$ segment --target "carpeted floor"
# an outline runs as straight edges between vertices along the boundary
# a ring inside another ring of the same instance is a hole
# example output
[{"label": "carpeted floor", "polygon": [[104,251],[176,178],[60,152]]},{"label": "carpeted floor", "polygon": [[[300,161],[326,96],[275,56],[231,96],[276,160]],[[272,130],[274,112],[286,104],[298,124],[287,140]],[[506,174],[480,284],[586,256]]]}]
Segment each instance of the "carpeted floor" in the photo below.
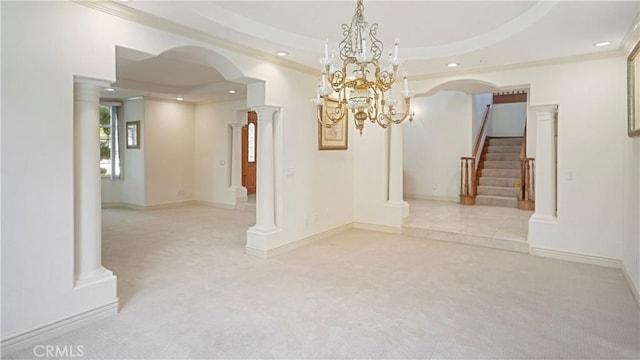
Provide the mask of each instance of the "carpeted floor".
[{"label": "carpeted floor", "polygon": [[[252,224],[252,213],[192,206],[171,209],[148,211],[109,209],[103,212],[104,265],[117,275],[122,311],[116,316],[47,342],[54,345],[83,345],[86,358],[130,359],[153,358],[298,358],[535,359],[640,359],[640,313],[620,270],[560,261],[505,251],[353,229],[265,261],[244,254],[246,228]],[[31,348],[7,358],[34,358]]]}]

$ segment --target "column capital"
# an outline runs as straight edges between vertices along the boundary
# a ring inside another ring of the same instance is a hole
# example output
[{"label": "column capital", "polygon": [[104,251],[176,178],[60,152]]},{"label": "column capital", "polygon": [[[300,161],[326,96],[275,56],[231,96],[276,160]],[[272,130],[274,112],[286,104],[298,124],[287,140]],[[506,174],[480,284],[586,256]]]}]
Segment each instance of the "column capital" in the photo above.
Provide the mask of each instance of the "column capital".
[{"label": "column capital", "polygon": [[245,123],[229,123],[227,124],[233,128],[241,128],[246,125],[248,124]]},{"label": "column capital", "polygon": [[76,76],[74,78],[74,101],[93,102],[99,101],[101,91],[105,88],[110,86],[109,82],[101,80]]},{"label": "column capital", "polygon": [[558,105],[540,105],[538,106],[533,106],[532,108],[536,113],[536,117],[538,121],[549,121],[554,119],[554,115],[558,108]]},{"label": "column capital", "polygon": [[276,112],[280,110],[280,107],[274,106],[265,105],[261,106],[256,106],[251,108],[251,110],[256,112],[258,116],[258,122],[265,121],[273,120],[273,116]]}]

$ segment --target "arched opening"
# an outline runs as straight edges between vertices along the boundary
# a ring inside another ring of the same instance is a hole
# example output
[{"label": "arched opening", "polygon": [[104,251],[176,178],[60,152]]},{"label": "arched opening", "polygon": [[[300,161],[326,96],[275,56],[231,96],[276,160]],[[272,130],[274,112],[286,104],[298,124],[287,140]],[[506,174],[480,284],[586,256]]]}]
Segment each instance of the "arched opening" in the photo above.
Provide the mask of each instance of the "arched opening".
[{"label": "arched opening", "polygon": [[[116,81],[99,95],[103,104],[116,104],[117,116],[112,117],[110,132],[118,135],[102,142],[116,145],[109,154],[118,161],[107,162],[112,167],[119,163],[119,171],[110,171],[101,179],[103,211],[102,217],[104,265],[120,277],[119,296],[124,306],[148,284],[138,281],[140,273],[149,274],[160,270],[185,274],[190,261],[201,262],[206,253],[212,263],[224,263],[224,255],[244,257],[247,229],[256,223],[254,208],[247,204],[247,192],[235,175],[242,168],[240,128],[247,123],[247,98],[263,98],[264,86],[248,86],[261,80],[245,77],[229,60],[209,49],[191,46],[174,48],[157,55],[122,47],[116,47]],[[137,130],[136,144],[130,144],[129,128],[135,125]],[[159,280],[156,287],[164,282]]]}]

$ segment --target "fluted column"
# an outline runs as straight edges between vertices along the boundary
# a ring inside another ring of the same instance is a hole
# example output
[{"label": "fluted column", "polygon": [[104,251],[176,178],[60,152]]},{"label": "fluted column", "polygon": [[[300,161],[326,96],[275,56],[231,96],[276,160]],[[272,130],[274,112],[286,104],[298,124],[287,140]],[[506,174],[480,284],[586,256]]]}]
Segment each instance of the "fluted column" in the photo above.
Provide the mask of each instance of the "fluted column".
[{"label": "fluted column", "polygon": [[389,150],[388,197],[387,205],[390,206],[402,208],[400,216],[405,217],[409,215],[409,205],[403,198],[403,124],[391,124],[389,129],[390,133]]},{"label": "fluted column", "polygon": [[389,197],[388,201],[390,204],[401,205],[406,204],[403,198],[403,130],[401,124],[390,124],[389,167]]},{"label": "fluted column", "polygon": [[536,113],[537,124],[536,145],[535,178],[536,189],[535,198],[535,211],[534,218],[551,220],[556,218],[556,193],[555,134],[554,123],[557,106],[555,105],[534,106],[533,108]]},{"label": "fluted column", "polygon": [[232,123],[228,125],[232,128],[231,153],[231,162],[230,166],[231,176],[231,184],[228,190],[231,194],[232,200],[234,204],[247,201],[247,192],[246,188],[242,186],[242,128],[246,123],[246,111],[245,114],[245,123]]},{"label": "fluted column", "polygon": [[75,251],[75,273],[76,285],[81,285],[92,282],[107,276],[112,276],[112,273],[104,268],[101,263],[101,183],[99,167],[100,156],[99,149],[99,98],[102,87],[90,81],[77,80],[74,84],[74,223]]},{"label": "fluted column", "polygon": [[261,106],[253,109],[257,114],[258,119],[257,164],[256,215],[256,224],[252,229],[256,231],[265,232],[276,230],[275,219],[275,164],[274,141],[273,120],[275,112],[280,108],[269,106]]}]

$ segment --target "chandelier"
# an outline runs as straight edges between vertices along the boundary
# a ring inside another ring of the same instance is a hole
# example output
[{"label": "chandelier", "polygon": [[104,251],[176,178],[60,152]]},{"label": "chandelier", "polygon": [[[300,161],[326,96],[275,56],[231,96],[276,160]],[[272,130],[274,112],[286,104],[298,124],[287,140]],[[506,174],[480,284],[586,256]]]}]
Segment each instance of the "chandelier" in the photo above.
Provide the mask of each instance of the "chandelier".
[{"label": "chandelier", "polygon": [[[394,51],[387,67],[381,70],[380,63],[384,48],[382,42],[376,38],[378,27],[377,23],[370,25],[363,16],[364,6],[362,0],[358,0],[355,12],[350,25],[342,24],[344,38],[339,44],[339,56],[342,63],[341,68],[337,68],[335,64],[335,52],[329,52],[329,44],[325,41],[324,56],[320,60],[322,73],[321,82],[317,89],[317,94],[314,102],[317,106],[317,116],[320,123],[327,127],[331,127],[348,117],[348,109],[352,112],[355,125],[361,135],[366,120],[379,124],[382,128],[386,128],[392,123],[399,124],[407,119],[412,122],[414,114],[410,111],[410,102],[415,93],[409,89],[406,72],[403,76],[404,82],[404,89],[401,93],[404,101],[404,111],[399,113],[396,107],[397,102],[392,96],[392,88],[395,82],[399,64],[398,52],[399,42],[395,41]],[[322,105],[333,93],[337,93],[338,106],[330,109]]]}]

